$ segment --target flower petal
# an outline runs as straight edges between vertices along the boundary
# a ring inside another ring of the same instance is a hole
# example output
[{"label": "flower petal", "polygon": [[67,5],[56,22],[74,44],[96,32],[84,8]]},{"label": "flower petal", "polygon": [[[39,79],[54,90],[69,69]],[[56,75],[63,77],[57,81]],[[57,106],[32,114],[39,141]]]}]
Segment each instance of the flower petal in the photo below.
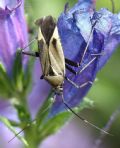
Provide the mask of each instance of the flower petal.
[{"label": "flower petal", "polygon": [[[6,5],[5,8],[6,9],[0,8],[0,60],[2,61],[8,72],[10,72],[12,65],[12,61],[13,63],[14,56],[13,56],[18,48],[22,48],[26,45],[28,40],[27,37],[27,29],[24,17],[24,12],[23,1],[19,0],[17,0],[17,3],[15,3],[14,8],[13,6],[10,10],[10,6]],[[22,6],[21,4],[22,1]]]},{"label": "flower petal", "polygon": [[[101,57],[98,63],[98,71],[103,67],[108,60],[110,58],[117,47],[119,44],[120,46],[120,13],[118,14],[113,14],[107,10],[106,9],[102,9],[98,12],[102,12],[103,16],[100,21],[96,27],[98,29],[104,34],[105,41],[104,42],[104,50],[105,54]],[[103,28],[102,26],[101,24],[103,24]]]},{"label": "flower petal", "polygon": [[11,14],[12,12],[13,11],[17,8],[22,4],[22,0],[10,0],[12,1],[6,0],[8,1],[1,1],[0,4],[0,18],[4,18]]},{"label": "flower petal", "polygon": [[[84,70],[78,75],[77,76],[73,75],[70,71],[67,71],[66,75],[73,81],[79,85],[81,85],[88,82],[89,81],[94,81],[97,73],[108,60],[112,54],[115,49],[115,48],[120,42],[120,28],[119,21],[120,15],[115,15],[105,9],[101,9],[100,11],[96,12],[94,8],[94,4],[93,1],[84,1],[80,0],[72,9],[67,12],[67,9],[65,9],[64,13],[61,14],[58,20],[58,29],[65,56],[67,58],[74,61],[75,62],[80,62],[82,58],[82,60],[81,64],[79,68],[72,67],[75,71],[79,71],[83,68]],[[68,82],[65,81],[64,88],[64,96],[67,103],[72,107],[74,107],[78,105],[83,98],[87,93],[91,86],[91,84],[86,85],[82,88],[78,89]],[[52,109],[52,114],[56,114],[58,112],[63,110],[65,106],[63,104],[61,100],[61,97],[58,97],[58,98]],[[91,30],[94,25],[94,29],[93,34],[90,40],[88,48],[85,54],[84,59],[83,57],[86,46],[90,36]],[[90,63],[94,57],[95,59],[94,61]],[[102,55],[103,51],[106,54]],[[87,68],[86,66],[88,64]]]}]

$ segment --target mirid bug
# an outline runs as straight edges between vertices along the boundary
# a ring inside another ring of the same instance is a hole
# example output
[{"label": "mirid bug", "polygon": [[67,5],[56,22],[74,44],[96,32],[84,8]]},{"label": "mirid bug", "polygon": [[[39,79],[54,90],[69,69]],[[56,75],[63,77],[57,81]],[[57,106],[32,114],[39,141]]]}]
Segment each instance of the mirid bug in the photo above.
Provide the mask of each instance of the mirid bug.
[{"label": "mirid bug", "polygon": [[54,95],[61,95],[62,99],[63,102],[68,109],[78,117],[85,122],[98,129],[101,130],[106,133],[105,131],[97,127],[83,118],[79,116],[71,109],[64,99],[63,92],[63,87],[64,81],[65,79],[75,87],[77,88],[81,88],[89,84],[93,84],[92,83],[91,81],[88,81],[81,85],[80,86],[75,83],[66,76],[66,69],[67,69],[74,74],[78,74],[89,66],[97,57],[98,55],[99,57],[102,53],[96,55],[81,71],[77,72],[76,72],[70,67],[69,66],[79,67],[85,55],[91,38],[94,28],[94,27],[97,22],[97,21],[94,23],[92,28],[91,31],[88,42],[84,51],[81,61],[78,63],[75,62],[68,59],[64,57],[63,49],[61,43],[57,27],[55,19],[51,16],[48,16],[37,20],[35,23],[39,28],[37,40],[38,40],[38,52],[33,53],[31,52],[26,52],[22,50],[22,54],[30,55],[31,56],[38,57],[40,61],[42,69],[42,76],[39,78],[44,79],[53,87]]},{"label": "mirid bug", "polygon": [[[77,63],[69,59],[65,58],[62,46],[59,35],[55,19],[51,16],[48,16],[43,18],[38,19],[35,23],[39,28],[38,32],[38,36],[29,43],[25,48],[21,50],[22,54],[23,54],[36,57],[39,58],[41,64],[42,72],[42,76],[39,78],[45,80],[52,86],[54,95],[54,98],[56,98],[56,95],[60,95],[63,103],[67,109],[68,109],[80,119],[86,123],[99,130],[107,134],[109,134],[109,133],[98,127],[77,114],[67,103],[64,99],[63,92],[63,88],[64,80],[66,80],[75,87],[77,88],[81,88],[87,86],[85,85],[91,84],[92,86],[92,81],[88,81],[84,83],[81,85],[79,85],[74,82],[66,76],[66,69],[67,69],[72,73],[76,75],[81,73],[83,71],[92,63],[93,63],[98,56],[102,55],[102,53],[94,54],[95,56],[91,61],[82,68],[83,69],[77,72],[75,71],[70,67],[79,67],[81,64],[83,60],[89,45],[90,40],[94,29],[94,27],[97,22],[97,21],[94,23],[92,28],[91,31],[86,47],[84,50],[83,55],[79,63]],[[37,38],[38,44],[38,51],[36,52],[32,52],[24,51],[24,49],[34,42]],[[25,126],[25,128],[12,138],[9,142],[12,140],[26,128]]]}]

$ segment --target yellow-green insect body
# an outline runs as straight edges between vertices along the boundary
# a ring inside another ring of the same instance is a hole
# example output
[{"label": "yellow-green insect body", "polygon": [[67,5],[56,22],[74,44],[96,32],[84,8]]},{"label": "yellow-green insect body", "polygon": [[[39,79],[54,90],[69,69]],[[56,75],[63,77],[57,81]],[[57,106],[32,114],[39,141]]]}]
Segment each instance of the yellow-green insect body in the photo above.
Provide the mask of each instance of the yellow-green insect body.
[{"label": "yellow-green insect body", "polygon": [[42,78],[43,78],[51,84],[56,91],[61,91],[62,85],[64,81],[65,73],[65,60],[63,51],[60,40],[57,27],[56,28],[56,24],[54,20],[51,16],[48,16],[48,17],[37,20],[36,23],[39,27],[38,38],[38,48],[40,61],[42,69],[42,74],[43,72]]}]

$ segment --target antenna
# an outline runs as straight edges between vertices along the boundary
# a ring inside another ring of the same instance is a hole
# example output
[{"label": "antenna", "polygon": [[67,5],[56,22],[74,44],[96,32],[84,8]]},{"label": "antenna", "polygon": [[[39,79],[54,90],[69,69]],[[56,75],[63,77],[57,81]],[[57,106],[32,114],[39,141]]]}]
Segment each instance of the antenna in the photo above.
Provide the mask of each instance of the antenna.
[{"label": "antenna", "polygon": [[37,37],[37,35],[35,38],[28,43],[28,45],[27,45],[23,48],[20,50],[22,51],[28,47],[35,41],[36,41]]}]

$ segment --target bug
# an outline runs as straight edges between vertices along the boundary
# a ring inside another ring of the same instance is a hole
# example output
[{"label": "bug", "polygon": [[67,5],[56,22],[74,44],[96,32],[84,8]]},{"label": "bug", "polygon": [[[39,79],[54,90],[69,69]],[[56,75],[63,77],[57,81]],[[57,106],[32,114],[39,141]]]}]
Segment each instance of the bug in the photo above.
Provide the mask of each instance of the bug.
[{"label": "bug", "polygon": [[[38,36],[34,39],[25,47],[22,49],[21,50],[22,54],[39,58],[41,64],[42,72],[42,76],[39,78],[45,80],[52,86],[54,95],[54,99],[56,99],[56,95],[60,95],[63,103],[67,109],[68,109],[75,115],[84,122],[106,134],[107,134],[111,135],[108,132],[103,130],[77,114],[68,104],[64,99],[63,92],[63,88],[64,80],[66,80],[71,84],[78,89],[78,88],[82,88],[89,84],[93,85],[92,84],[93,82],[92,81],[88,81],[80,85],[77,84],[70,79],[66,76],[66,69],[67,69],[72,73],[76,75],[79,74],[87,68],[90,64],[94,62],[97,57],[101,55],[101,53],[95,54],[94,53],[95,57],[91,60],[90,59],[89,63],[84,66],[83,69],[77,72],[72,69],[71,67],[79,67],[81,64],[83,60],[89,45],[90,40],[94,29],[94,27],[97,22],[97,20],[94,24],[91,30],[91,32],[85,50],[84,50],[82,58],[79,63],[77,63],[69,59],[65,58],[63,50],[58,31],[55,19],[51,16],[49,16],[42,18],[38,19],[35,23],[39,28],[38,32]],[[26,48],[35,41],[36,39],[38,42],[38,51],[36,52],[24,51],[25,48]],[[28,127],[26,125],[26,127],[13,137],[9,142],[11,141],[25,129]]]},{"label": "bug", "polygon": [[[27,47],[25,47],[22,51],[22,55],[23,54],[31,56],[38,57],[40,61],[42,69],[42,73],[43,73],[40,79],[44,79],[52,86],[54,94],[54,98],[56,98],[56,95],[61,95],[62,101],[66,107],[68,109],[79,118],[86,123],[89,124],[94,127],[101,131],[102,131],[108,134],[107,132],[103,130],[96,126],[77,114],[72,109],[66,102],[64,99],[63,92],[63,88],[64,80],[66,80],[74,86],[74,87],[79,88],[85,87],[86,85],[91,84],[92,84],[92,81],[88,81],[84,83],[81,85],[79,85],[74,82],[66,76],[66,69],[67,69],[72,73],[76,75],[80,73],[85,69],[92,63],[94,62],[97,57],[98,56],[102,54],[96,54],[96,55],[82,70],[77,72],[75,71],[70,67],[69,66],[79,67],[81,64],[86,53],[94,27],[97,22],[97,20],[94,24],[91,31],[88,42],[84,51],[81,61],[78,63],[75,62],[69,59],[65,58],[58,31],[55,19],[51,16],[49,16],[42,18],[38,19],[35,23],[39,28],[37,40],[38,42],[38,52],[32,53],[34,52],[27,52],[23,50]],[[31,41],[30,45],[32,43]]]}]

